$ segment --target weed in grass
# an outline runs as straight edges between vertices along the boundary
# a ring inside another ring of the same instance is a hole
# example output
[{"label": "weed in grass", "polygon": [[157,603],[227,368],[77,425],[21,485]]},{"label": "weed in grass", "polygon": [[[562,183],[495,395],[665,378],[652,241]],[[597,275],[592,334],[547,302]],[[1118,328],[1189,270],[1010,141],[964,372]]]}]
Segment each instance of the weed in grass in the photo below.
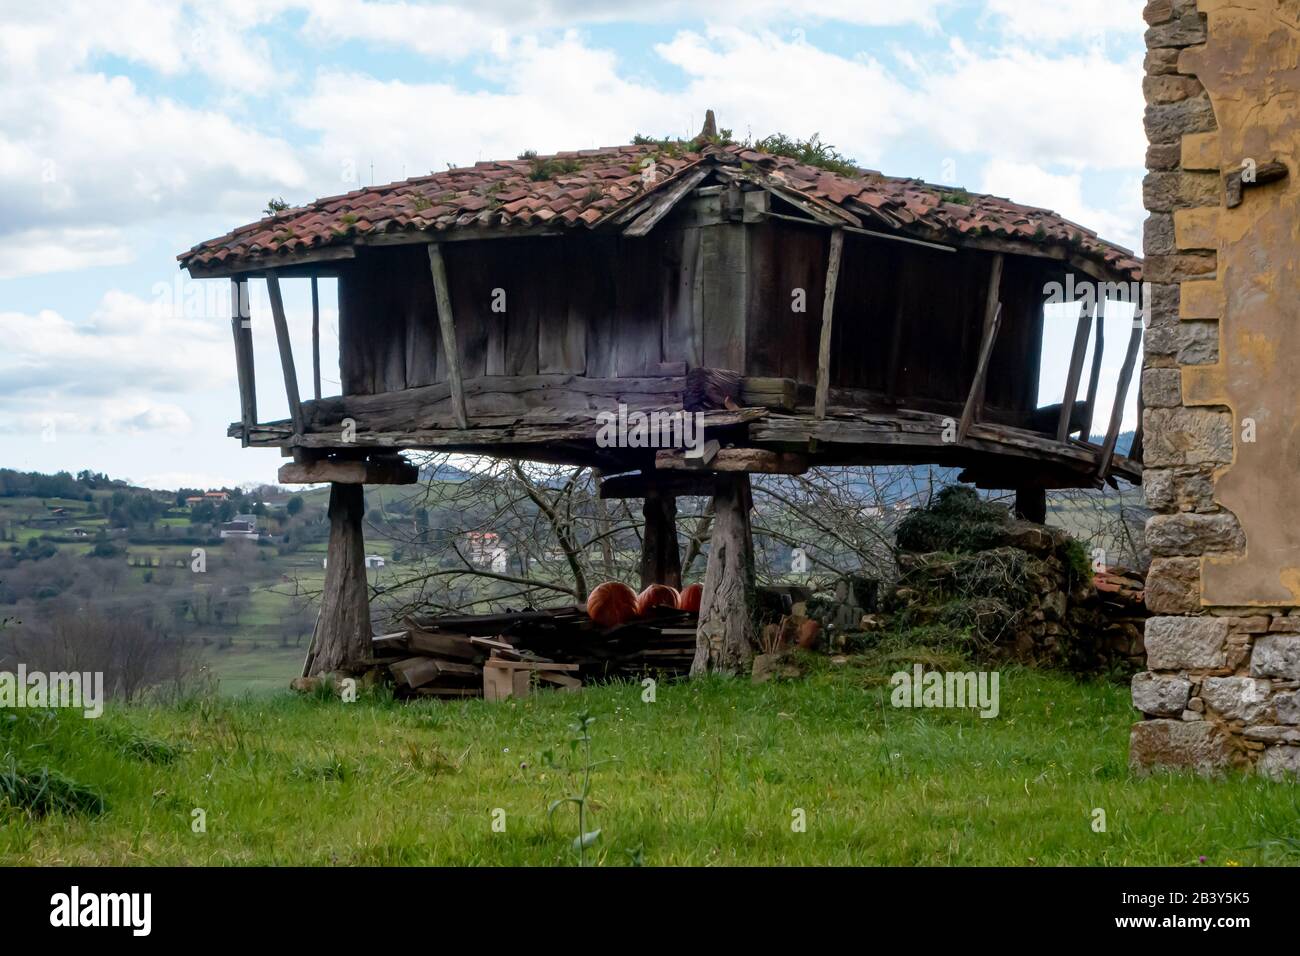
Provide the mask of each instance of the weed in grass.
[{"label": "weed in grass", "polygon": [[106,811],[105,797],[93,788],[80,783],[49,767],[29,768],[20,765],[12,754],[6,754],[0,761],[0,809],[13,810],[40,817],[58,813],[70,814],[99,815]]},{"label": "weed in grass", "polygon": [[107,740],[120,754],[131,759],[157,764],[168,764],[175,761],[186,749],[129,727],[120,727],[113,725],[106,725],[102,732]]},{"label": "weed in grass", "polygon": [[[570,726],[572,736],[569,741],[570,759],[566,764],[557,763],[553,749],[546,751],[543,758],[547,766],[559,771],[579,776],[580,782],[577,792],[552,802],[548,808],[548,821],[564,804],[573,804],[576,810],[578,829],[571,846],[578,854],[579,866],[586,866],[586,850],[595,845],[601,834],[601,828],[587,830],[589,809],[594,802],[590,797],[592,772],[600,766],[618,761],[616,757],[593,761],[591,755],[591,727],[596,719],[584,710]],[[582,763],[576,763],[580,756]]]},{"label": "weed in grass", "polygon": [[336,754],[332,754],[322,759],[311,761],[299,761],[294,764],[289,773],[290,779],[309,782],[344,781],[350,777],[351,773],[346,763]]}]

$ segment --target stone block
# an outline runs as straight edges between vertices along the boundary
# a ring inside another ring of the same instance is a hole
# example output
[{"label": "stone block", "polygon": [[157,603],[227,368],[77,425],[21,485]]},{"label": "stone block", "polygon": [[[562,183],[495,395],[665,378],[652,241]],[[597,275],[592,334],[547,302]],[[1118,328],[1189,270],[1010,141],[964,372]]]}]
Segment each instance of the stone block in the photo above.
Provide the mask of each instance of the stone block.
[{"label": "stone block", "polygon": [[1250,661],[1250,674],[1256,677],[1270,677],[1288,680],[1300,679],[1300,635],[1282,634],[1261,635],[1255,642]]},{"label": "stone block", "polygon": [[1130,743],[1130,766],[1139,773],[1162,767],[1195,769],[1204,775],[1225,769],[1232,763],[1232,748],[1224,735],[1210,722],[1157,719],[1135,724],[1131,730]]},{"label": "stone block", "polygon": [[1244,534],[1235,516],[1227,513],[1205,514],[1189,512],[1170,515],[1156,515],[1148,520],[1145,530],[1145,541],[1152,555],[1162,557],[1201,555],[1211,553],[1229,553],[1241,551],[1245,546]]},{"label": "stone block", "polygon": [[1181,714],[1189,701],[1191,685],[1189,681],[1182,677],[1159,675],[1149,672],[1143,672],[1134,676],[1131,683],[1131,693],[1133,706],[1144,713],[1154,716],[1173,716]]},{"label": "stone block", "polygon": [[1155,368],[1144,370],[1142,374],[1142,395],[1145,408],[1164,408],[1182,405],[1181,385],[1181,370],[1174,368]]},{"label": "stone block", "polygon": [[1148,50],[1144,61],[1145,73],[1151,75],[1178,74],[1178,63],[1180,50],[1176,48],[1157,48]]},{"label": "stone block", "polygon": [[1225,645],[1228,634],[1228,619],[1202,616],[1191,617],[1159,616],[1150,618],[1146,622],[1144,639],[1148,667],[1154,670],[1211,669],[1222,667],[1226,658]]},{"label": "stone block", "polygon": [[1272,779],[1280,781],[1293,778],[1300,774],[1300,747],[1282,745],[1268,748],[1260,757],[1256,765],[1257,773]]},{"label": "stone block", "polygon": [[1219,207],[1202,207],[1176,210],[1173,215],[1177,248],[1181,250],[1213,250],[1218,248]]},{"label": "stone block", "polygon": [[1231,677],[1206,677],[1202,684],[1200,695],[1208,706],[1223,717],[1251,722],[1259,720],[1267,713],[1272,688],[1269,681],[1235,676]]},{"label": "stone block", "polygon": [[1143,459],[1150,467],[1165,467],[1204,464],[1226,464],[1232,462],[1233,444],[1233,431],[1231,414],[1224,410],[1205,407],[1156,407],[1144,409],[1145,446]]},{"label": "stone block", "polygon": [[[1143,240],[1143,254],[1148,257],[1174,254],[1177,250],[1175,239],[1174,218],[1172,214],[1167,212],[1150,213],[1144,223]],[[1148,168],[1159,168],[1152,165],[1150,156],[1148,156]]]},{"label": "stone block", "polygon": [[1181,16],[1150,27],[1144,34],[1147,48],[1183,48],[1205,43],[1207,39],[1206,23],[1196,12],[1190,12]]},{"label": "stone block", "polygon": [[[1179,171],[1157,171],[1148,173],[1143,182],[1144,207],[1151,212],[1171,212],[1181,207],[1216,206],[1221,202],[1221,186],[1219,178],[1213,173]],[[1162,107],[1168,109],[1177,107]]]},{"label": "stone block", "polygon": [[1190,365],[1215,364],[1219,359],[1219,331],[1217,322],[1204,322],[1184,321],[1176,324],[1153,326],[1147,330],[1144,346],[1149,365],[1153,357],[1170,356],[1177,364]]},{"label": "stone block", "polygon": [[1179,102],[1204,93],[1204,86],[1196,77],[1174,74],[1172,75],[1147,75],[1143,81],[1143,92],[1148,104],[1167,104]]},{"label": "stone block", "polygon": [[1282,724],[1300,725],[1300,691],[1296,691],[1278,695],[1275,700],[1275,712],[1277,721]]},{"label": "stone block", "polygon": [[1145,594],[1146,607],[1154,614],[1163,615],[1195,614],[1201,609],[1200,596],[1201,575],[1199,558],[1191,557],[1153,558],[1147,576]]}]

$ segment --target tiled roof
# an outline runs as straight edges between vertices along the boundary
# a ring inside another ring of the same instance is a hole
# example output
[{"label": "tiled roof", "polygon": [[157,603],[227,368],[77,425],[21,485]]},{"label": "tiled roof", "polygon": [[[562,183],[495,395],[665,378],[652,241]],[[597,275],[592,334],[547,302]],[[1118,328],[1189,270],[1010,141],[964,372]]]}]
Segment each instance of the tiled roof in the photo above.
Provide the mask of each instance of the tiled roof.
[{"label": "tiled roof", "polygon": [[[1100,239],[1095,233],[1052,212],[993,197],[872,172],[848,177],[738,145],[706,146],[698,152],[678,152],[650,144],[598,148],[532,158],[486,162],[318,200],[306,206],[289,209],[199,245],[178,257],[183,266],[271,266],[290,255],[400,232],[438,233],[470,227],[507,230],[523,227],[592,228],[605,224],[652,190],[669,188],[685,173],[702,166],[716,168],[720,174],[759,183],[788,198],[805,201],[810,209],[864,228],[894,230],[923,239],[962,245],[975,239],[993,237],[1017,243],[1060,246],[1132,279],[1140,278],[1142,262],[1131,252]],[[643,186],[641,166],[653,158],[658,174],[653,186]]]}]

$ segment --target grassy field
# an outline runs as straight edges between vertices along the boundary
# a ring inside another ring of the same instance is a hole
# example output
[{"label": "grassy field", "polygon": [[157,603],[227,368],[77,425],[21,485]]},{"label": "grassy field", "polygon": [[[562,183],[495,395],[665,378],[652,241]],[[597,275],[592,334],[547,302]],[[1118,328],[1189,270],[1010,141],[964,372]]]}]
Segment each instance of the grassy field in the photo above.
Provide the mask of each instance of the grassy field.
[{"label": "grassy field", "polygon": [[[576,815],[565,805],[549,820],[547,807],[578,787],[577,774],[548,765],[546,750],[569,762],[571,725],[583,711],[591,712],[592,760],[615,758],[592,773],[589,829],[600,828],[587,860],[605,865],[856,864],[1177,865],[1300,864],[1300,788],[1240,775],[1211,781],[1184,774],[1134,778],[1126,768],[1127,730],[1134,717],[1126,687],[1022,670],[1003,671],[1001,715],[987,721],[970,712],[891,709],[882,665],[831,665],[821,657],[804,680],[754,686],[745,680],[662,684],[653,703],[643,702],[640,685],[622,684],[493,704],[480,701],[399,703],[378,695],[348,705],[330,697],[197,698],[177,705],[112,708],[97,722],[66,713],[47,721],[27,711],[0,725],[0,743],[30,774],[48,765],[104,801],[104,810],[36,815],[13,808],[0,812],[0,864],[575,864]],[[0,763],[0,791],[22,789]],[[194,810],[206,811],[206,833],[192,832]],[[1106,832],[1093,831],[1096,809],[1105,811]],[[799,810],[807,817],[805,833],[791,828]]]}]

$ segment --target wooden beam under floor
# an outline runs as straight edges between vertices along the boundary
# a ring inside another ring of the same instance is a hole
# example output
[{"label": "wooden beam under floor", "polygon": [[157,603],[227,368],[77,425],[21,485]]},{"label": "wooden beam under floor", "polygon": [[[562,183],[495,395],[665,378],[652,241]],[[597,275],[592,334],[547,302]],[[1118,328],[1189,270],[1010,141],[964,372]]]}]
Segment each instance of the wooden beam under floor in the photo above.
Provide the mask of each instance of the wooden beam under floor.
[{"label": "wooden beam under floor", "polygon": [[278,473],[278,481],[282,484],[319,484],[324,483],[349,484],[392,485],[417,483],[419,479],[419,467],[398,456],[385,456],[367,460],[327,458],[288,462],[281,466]]}]

